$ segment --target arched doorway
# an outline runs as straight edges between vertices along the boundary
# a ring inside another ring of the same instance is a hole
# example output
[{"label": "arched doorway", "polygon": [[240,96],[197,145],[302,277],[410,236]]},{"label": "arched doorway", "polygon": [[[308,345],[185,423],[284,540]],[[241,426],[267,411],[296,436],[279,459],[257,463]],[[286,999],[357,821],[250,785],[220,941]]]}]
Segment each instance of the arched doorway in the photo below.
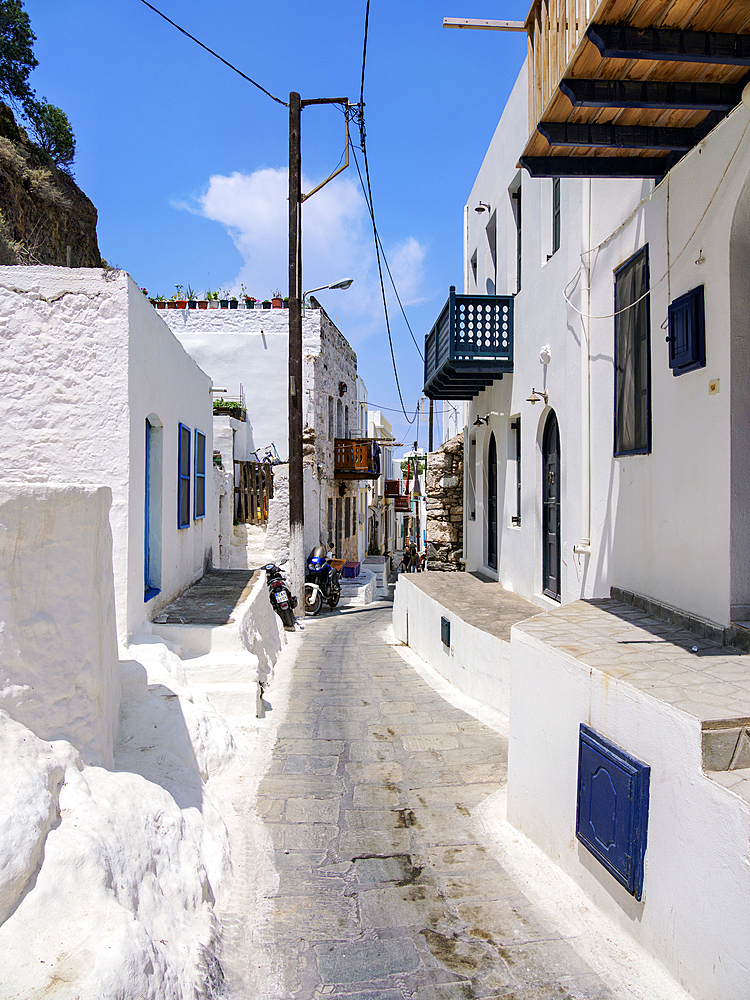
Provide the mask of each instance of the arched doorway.
[{"label": "arched doorway", "polygon": [[497,498],[497,450],[494,432],[490,436],[488,452],[487,467],[487,564],[491,569],[497,569],[498,563]]},{"label": "arched doorway", "polygon": [[543,476],[542,495],[542,539],[543,561],[542,590],[545,595],[557,601],[561,600],[560,577],[560,447],[558,423],[555,413],[551,411],[547,419],[544,431],[542,447]]}]

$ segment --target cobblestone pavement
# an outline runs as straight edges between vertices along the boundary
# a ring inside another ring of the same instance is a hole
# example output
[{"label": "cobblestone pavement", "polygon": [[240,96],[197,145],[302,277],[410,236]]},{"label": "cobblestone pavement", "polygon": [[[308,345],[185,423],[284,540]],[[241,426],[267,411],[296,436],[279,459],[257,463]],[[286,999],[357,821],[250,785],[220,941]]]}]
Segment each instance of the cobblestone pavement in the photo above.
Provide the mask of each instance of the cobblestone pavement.
[{"label": "cobblestone pavement", "polygon": [[294,669],[288,714],[279,729],[272,764],[259,789],[259,809],[273,841],[279,885],[273,896],[271,915],[262,932],[264,949],[279,972],[279,988],[265,994],[273,1000],[349,997],[353,1000],[467,1000],[484,997],[511,1000],[608,1000],[615,995],[561,936],[544,925],[543,918],[478,839],[472,809],[505,781],[507,740],[442,699],[384,640],[392,605],[383,602],[306,622],[302,647]]}]

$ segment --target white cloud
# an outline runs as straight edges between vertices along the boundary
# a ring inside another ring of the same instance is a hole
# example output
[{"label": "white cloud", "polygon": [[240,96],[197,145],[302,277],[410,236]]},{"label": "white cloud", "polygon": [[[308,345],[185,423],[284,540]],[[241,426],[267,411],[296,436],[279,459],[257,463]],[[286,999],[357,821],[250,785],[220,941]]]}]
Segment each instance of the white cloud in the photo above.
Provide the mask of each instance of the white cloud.
[{"label": "white cloud", "polygon": [[[321,292],[319,298],[333,318],[339,317],[342,332],[353,345],[383,328],[381,296],[373,245],[371,226],[366,206],[359,189],[351,179],[339,177],[303,204],[303,288],[308,289],[349,277],[354,278],[354,284],[349,291]],[[238,173],[211,176],[206,194],[198,199],[199,213],[226,226],[243,259],[243,265],[230,286],[237,292],[243,282],[250,294],[264,299],[278,288],[286,290],[288,282],[288,177],[286,169],[263,168],[249,175]],[[424,275],[425,247],[411,236],[402,240],[389,254],[391,269],[404,305],[418,303]],[[303,177],[303,191],[310,191],[317,182]]]}]

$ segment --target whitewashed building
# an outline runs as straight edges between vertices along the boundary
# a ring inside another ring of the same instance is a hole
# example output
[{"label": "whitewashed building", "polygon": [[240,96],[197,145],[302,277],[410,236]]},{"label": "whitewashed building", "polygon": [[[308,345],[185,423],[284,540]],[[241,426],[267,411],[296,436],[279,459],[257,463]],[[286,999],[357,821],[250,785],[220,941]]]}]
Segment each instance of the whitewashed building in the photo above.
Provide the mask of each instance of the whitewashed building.
[{"label": "whitewashed building", "polygon": [[594,903],[637,938],[690,992],[707,1000],[733,1000],[747,992],[750,891],[747,862],[750,831],[750,756],[744,755],[750,706],[750,662],[732,646],[748,649],[750,585],[750,308],[750,91],[740,100],[750,64],[750,14],[745,3],[695,5],[535,0],[528,18],[529,58],[514,87],[464,209],[464,289],[451,294],[426,342],[425,392],[465,407],[464,547],[467,569],[502,584],[509,608],[519,595],[540,609],[500,640],[400,580],[394,606],[395,635],[413,644],[437,669],[509,715],[508,819],[568,872]]},{"label": "whitewashed building", "polygon": [[125,639],[211,566],[216,538],[213,490],[211,380],[188,355],[126,272],[48,267],[0,267],[0,349],[3,387],[0,396],[0,424],[4,433],[0,454],[0,479],[34,483],[106,486],[112,490],[111,522],[118,636]]},{"label": "whitewashed building", "polygon": [[[303,447],[305,554],[318,544],[330,546],[336,557],[350,562],[361,560],[364,532],[360,530],[362,491],[360,482],[374,477],[374,445],[362,431],[362,392],[358,385],[356,353],[314,298],[302,317],[304,405]],[[212,376],[213,384],[227,390],[228,397],[237,399],[242,393],[248,421],[241,422],[225,416],[218,419],[222,426],[216,438],[223,442],[222,453],[230,454],[227,442],[231,440],[232,455],[237,461],[262,460],[268,451],[286,463],[288,447],[288,310],[238,309],[172,309],[159,312],[191,357]]]}]

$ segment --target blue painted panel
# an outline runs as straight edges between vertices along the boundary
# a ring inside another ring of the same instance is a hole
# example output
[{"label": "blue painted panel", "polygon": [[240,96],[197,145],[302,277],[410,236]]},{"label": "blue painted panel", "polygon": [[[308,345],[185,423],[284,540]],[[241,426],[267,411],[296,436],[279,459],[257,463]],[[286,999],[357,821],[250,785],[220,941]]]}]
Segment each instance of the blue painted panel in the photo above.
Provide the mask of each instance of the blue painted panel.
[{"label": "blue painted panel", "polygon": [[650,767],[636,759],[586,725],[580,724],[576,836],[610,873],[638,899],[642,899],[644,862],[647,834]]},{"label": "blue painted panel", "polygon": [[441,616],[441,641],[446,647],[450,647],[450,620]]},{"label": "blue painted panel", "polygon": [[669,366],[675,377],[706,366],[705,348],[705,327],[704,286],[700,285],[677,299],[669,305],[668,312],[669,333],[667,340],[669,347]]}]

